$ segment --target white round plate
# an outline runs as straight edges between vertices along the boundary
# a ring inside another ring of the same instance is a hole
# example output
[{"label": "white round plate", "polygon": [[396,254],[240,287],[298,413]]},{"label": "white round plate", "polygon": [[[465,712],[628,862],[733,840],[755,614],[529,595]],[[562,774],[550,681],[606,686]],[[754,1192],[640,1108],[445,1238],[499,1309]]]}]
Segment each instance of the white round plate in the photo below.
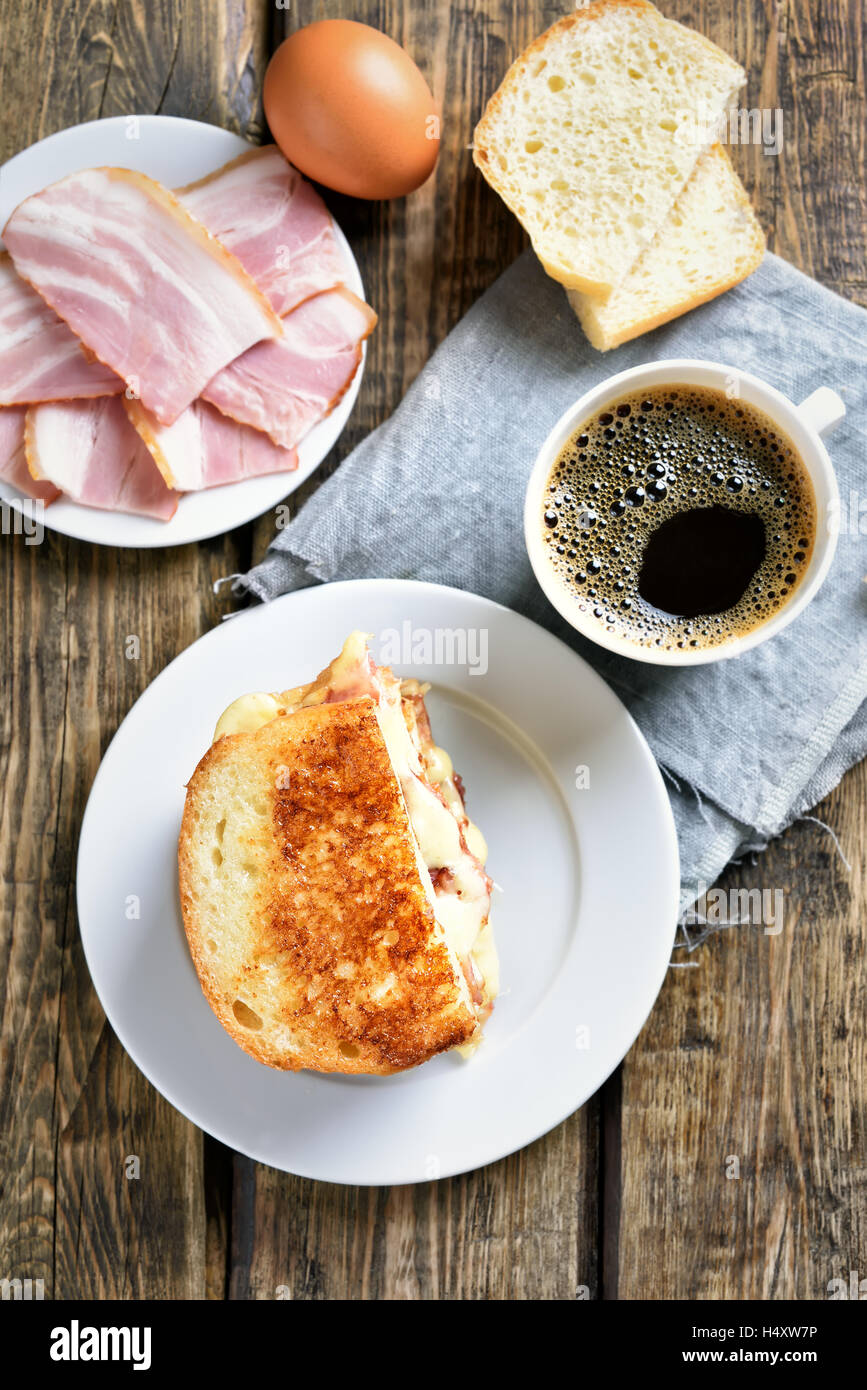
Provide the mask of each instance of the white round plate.
[{"label": "white round plate", "polygon": [[[545,630],[497,604],[458,590],[401,580],[363,580],[310,588],[240,614],[198,640],[157,677],[124,720],[97,773],[84,818],[78,862],[78,909],[86,957],[105,1013],[132,1059],[175,1107],[225,1144],[269,1165],[318,1180],[371,1185],[417,1182],[471,1170],[519,1149],[559,1123],[596,1091],[635,1041],[665,976],[678,913],[678,852],[668,796],[650,750],[621,703],[588,664]],[[334,656],[353,627],[370,631],[373,656],[392,659],[396,672],[432,682],[429,706],[434,733],[466,781],[469,809],[490,843],[488,868],[496,883],[491,913],[501,960],[501,992],[478,1053],[469,1063],[449,1054],[391,1078],[355,1078],[274,1071],[248,1057],[225,1033],[201,993],[183,933],[177,891],[177,840],[186,783],[210,742],[217,718],[229,702],[245,691],[283,689],[308,680]]]},{"label": "white round plate", "polygon": [[[82,168],[105,165],[133,168],[174,188],[195,181],[252,147],[239,136],[212,125],[176,117],[144,115],[107,118],[66,129],[39,142],[12,158],[0,170],[0,229],[20,201],[60,178]],[[353,382],[333,412],[310,430],[298,446],[299,466],[295,472],[263,476],[182,496],[171,522],[84,507],[62,498],[44,510],[45,527],[82,540],[121,547],[150,548],[183,544],[221,534],[252,520],[287,497],[320,465],[342,432],[358,394],[366,355],[366,346]],[[347,263],[347,286],[361,298],[365,297],[360,273],[346,238],[335,224],[337,238]],[[0,479],[0,499],[21,507],[21,493]]]}]

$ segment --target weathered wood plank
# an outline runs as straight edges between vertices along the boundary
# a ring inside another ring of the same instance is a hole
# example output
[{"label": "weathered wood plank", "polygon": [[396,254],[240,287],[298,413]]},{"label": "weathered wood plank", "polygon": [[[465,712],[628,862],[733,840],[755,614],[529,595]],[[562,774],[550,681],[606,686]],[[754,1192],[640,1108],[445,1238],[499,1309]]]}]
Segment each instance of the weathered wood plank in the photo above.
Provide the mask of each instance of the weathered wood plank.
[{"label": "weathered wood plank", "polygon": [[[462,1178],[427,1185],[370,1192],[313,1184],[244,1162],[235,1185],[232,1297],[272,1297],[280,1284],[300,1298],[574,1298],[579,1284],[597,1292],[596,1243],[596,1106],[592,1106],[521,1155]],[[436,345],[526,243],[521,229],[473,169],[470,143],[475,121],[513,54],[554,16],[553,7],[539,4],[516,7],[491,0],[457,8],[430,0],[410,6],[366,0],[299,0],[290,17],[291,27],[339,15],[375,25],[405,45],[423,71],[443,112],[441,153],[434,178],[410,199],[370,205],[324,193],[358,257],[370,301],[381,316],[370,344],[365,381],[350,424],[319,477],[325,477],[357,442],[392,412]],[[273,518],[265,517],[256,526],[257,559],[273,535]],[[311,485],[294,496],[302,502]]]},{"label": "weathered wood plank", "polygon": [[[752,865],[730,868],[720,884],[727,892],[756,888],[784,893],[784,926],[779,935],[765,935],[761,926],[736,927],[714,939],[698,954],[697,968],[671,971],[648,1025],[624,1065],[617,1297],[665,1299],[826,1298],[829,1279],[867,1268],[867,1130],[864,1102],[867,1058],[860,1021],[867,999],[863,968],[867,773],[861,765],[816,812],[835,829],[853,866],[847,874],[826,831],[806,821],[796,825]],[[665,12],[697,25],[745,63],[750,77],[741,104],[783,110],[783,149],[777,158],[752,145],[733,148],[733,158],[753,196],[773,249],[842,294],[867,303],[864,231],[867,195],[863,0],[817,9],[805,0],[773,6],[756,2],[739,6],[670,4]]]},{"label": "weathered wood plank", "polygon": [[[807,993],[798,999],[818,1041],[809,1056],[801,1048],[781,991],[791,972],[802,976],[817,947],[790,927],[782,943],[746,929],[712,943],[699,971],[673,971],[651,1021],[624,1068],[622,1127],[618,1084],[606,1089],[601,1183],[603,1292],[606,1297],[815,1296],[838,1235],[822,1215],[829,1185],[814,1184],[810,1198],[792,1177],[796,1158],[776,1159],[821,1076],[829,1053],[837,1070],[844,1064],[841,1047],[814,1016]],[[444,107],[444,145],[435,183],[434,236],[403,210],[346,208],[373,302],[389,306],[371,347],[371,364],[385,388],[361,433],[392,409],[427,353],[523,245],[522,233],[481,179],[473,177],[467,145],[486,96],[520,45],[559,14],[559,6],[487,7],[452,11],[445,39],[427,7],[414,7],[410,29],[390,30],[412,48],[410,31],[422,37],[425,71]],[[807,3],[781,6],[664,5],[665,12],[708,33],[743,62],[750,77],[741,105],[784,109],[782,154],[774,158],[755,145],[733,146],[732,155],[753,195],[772,247],[837,288],[863,293],[864,156],[862,6],[839,7],[818,34]],[[233,1276],[234,1295],[272,1296],[276,1283],[287,1283],[296,1296],[394,1296],[395,1262],[387,1253],[418,1197],[392,1193],[383,1209],[364,1193],[359,1200],[368,1237],[359,1247],[339,1244],[356,1197],[325,1200],[313,1186],[248,1168],[238,1213],[249,1240]],[[761,881],[785,884],[791,903],[811,890],[798,868],[799,848],[808,843],[832,873],[822,830],[801,825],[761,860]],[[826,1128],[812,1131],[812,1165],[842,1170],[841,1132],[863,1120],[852,1102]],[[840,929],[857,936],[857,911],[831,898],[819,973],[832,982]],[[770,1176],[722,1187],[724,1154],[740,1154],[745,1173],[754,1132],[761,1133],[755,1169]],[[744,1087],[742,1074],[770,1029],[762,999],[769,991],[775,1002],[773,1057]],[[863,821],[864,780],[855,773],[831,804]],[[272,1229],[276,1218],[292,1273],[271,1256],[255,1259],[268,1243],[251,1235]],[[464,1296],[502,1296],[506,1287],[470,1277]],[[863,1219],[864,1193],[848,1191],[826,1200],[853,1204],[853,1220]],[[418,1284],[423,1296],[450,1295],[448,1278]],[[390,15],[373,6],[352,15],[387,28]],[[725,886],[753,886],[757,879],[732,870]],[[450,1208],[440,1243],[448,1249],[457,1218]],[[321,16],[324,6],[300,6],[299,23]],[[699,1242],[694,1234],[716,1219],[714,1242]],[[315,1241],[310,1237],[310,1205],[321,1214]],[[256,533],[259,552],[271,534],[263,524]],[[720,1131],[723,1113],[741,1146]],[[529,1151],[528,1164],[539,1163],[544,1145]],[[420,1200],[435,1211],[438,1197],[430,1192]],[[336,457],[357,442],[348,432]],[[563,1279],[546,1287],[566,1297]],[[728,1220],[736,1208],[736,1249]],[[851,1064],[863,1080],[863,1055]],[[419,284],[406,288],[413,266]],[[491,1171],[508,1175],[508,1162]]]},{"label": "weathered wood plank", "polygon": [[784,907],[779,935],[759,925],[734,927],[711,940],[698,954],[697,968],[671,971],[656,1009],[624,1066],[619,1298],[826,1299],[829,1281],[867,1267],[867,1147],[864,1140],[867,1056],[861,1023],[867,999],[863,962],[867,933],[864,917],[866,769],[861,765],[816,812],[836,828],[853,868],[847,872],[828,834],[808,821],[795,826],[751,866],[730,869],[721,882],[722,889],[781,891]]},{"label": "weathered wood plank", "polygon": [[[0,719],[0,1158],[4,1175],[0,1197],[0,1276],[44,1278],[46,1297],[202,1297],[206,1291],[206,1216],[201,1134],[162,1100],[126,1057],[104,1020],[85,966],[76,924],[74,886],[78,831],[88,790],[104,749],[126,711],[166,663],[232,606],[211,593],[212,580],[249,562],[248,542],[239,535],[166,552],[122,552],[70,542],[48,534],[43,545],[27,547],[21,537],[5,537],[0,554],[4,616],[0,668],[4,697]],[[13,3],[0,4],[1,159],[55,129],[116,112],[178,111],[253,135],[260,131],[259,85],[270,17],[255,0],[221,8],[200,0],[162,4]],[[219,1264],[220,1214],[209,1201],[210,1267]],[[141,639],[141,659],[126,660],[123,639],[133,633]],[[124,1159],[140,1158],[140,1177],[126,1177]]]},{"label": "weathered wood plank", "polygon": [[[279,1287],[297,1298],[574,1298],[579,1285],[605,1297],[824,1297],[828,1280],[865,1267],[864,1115],[863,849],[867,774],[858,768],[822,809],[854,861],[848,876],[818,826],[798,825],[753,868],[729,871],[724,887],[782,887],[786,925],[778,937],[747,927],[719,937],[702,953],[699,969],[672,972],[647,1029],[604,1095],[524,1153],[466,1177],[413,1188],[368,1191],[308,1183],[234,1157],[182,1120],[138,1074],[106,1026],[83,962],[74,913],[74,860],[80,815],[100,756],[123,713],[167,661],[233,605],[210,594],[212,579],[249,564],[251,527],[228,538],[162,555],[119,555],[49,537],[40,548],[5,537],[0,555],[3,589],[0,853],[0,1275],[44,1277],[48,1296],[274,1297]],[[253,1],[219,8],[203,1],[0,3],[0,160],[52,130],[101,115],[157,110],[214,121],[256,139],[263,128],[259,92],[266,48],[283,27],[341,13],[389,31],[415,55],[443,106],[443,150],[434,181],[407,203],[369,206],[326,195],[353,244],[380,321],[352,422],[320,477],[394,408],[434,347],[525,243],[520,228],[470,166],[472,125],[512,56],[566,6],[477,0],[473,6],[298,0],[289,14]],[[864,0],[838,0],[819,17],[807,0],[725,6],[713,0],[662,0],[661,8],[715,38],[749,68],[744,105],[784,107],[783,154],[771,159],[753,145],[731,151],[777,251],[864,303]],[[129,632],[142,636],[142,660],[126,662],[121,643]],[[273,517],[254,528],[257,557],[270,539]],[[125,1177],[126,1156],[141,1157],[141,1178]],[[740,1159],[740,1178],[725,1178],[726,1156]]]},{"label": "weathered wood plank", "polygon": [[513,1157],[461,1177],[427,1184],[388,1188],[352,1188],[305,1181],[238,1158],[234,1194],[231,1298],[354,1299],[570,1299],[597,1296],[596,1166],[594,1160],[597,1107],[593,1102],[553,1132]]},{"label": "weathered wood plank", "polygon": [[4,117],[0,131],[0,160],[38,139],[75,123],[112,115],[155,112],[183,116],[225,126],[253,139],[262,138],[261,83],[266,60],[270,18],[266,7],[253,0],[218,7],[203,0],[169,0],[157,6],[142,0],[52,0],[18,4],[3,0],[0,78]]},{"label": "weathered wood plank", "polygon": [[[513,54],[553,17],[550,6],[535,3],[517,8],[494,0],[457,8],[432,0],[410,6],[374,1],[297,0],[284,27],[287,31],[322,18],[348,17],[380,28],[405,46],[423,72],[442,111],[442,146],[434,176],[409,199],[369,204],[322,190],[327,202],[348,237],[360,267],[369,300],[381,318],[369,343],[365,379],[347,428],[317,476],[290,499],[291,515],[368,432],[392,413],[436,346],[527,243],[523,231],[472,166],[471,137],[485,103]],[[274,533],[273,515],[256,523],[254,557],[260,559]]]}]

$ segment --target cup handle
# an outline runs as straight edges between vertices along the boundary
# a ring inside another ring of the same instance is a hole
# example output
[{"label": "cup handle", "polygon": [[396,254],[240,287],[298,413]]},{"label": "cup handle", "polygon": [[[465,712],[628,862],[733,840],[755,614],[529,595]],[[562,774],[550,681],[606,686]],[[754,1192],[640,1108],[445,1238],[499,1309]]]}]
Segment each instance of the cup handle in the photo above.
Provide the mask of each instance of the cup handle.
[{"label": "cup handle", "polygon": [[822,386],[817,389],[796,407],[798,412],[808,426],[821,436],[831,431],[846,415],[846,406],[838,394],[829,387]]}]

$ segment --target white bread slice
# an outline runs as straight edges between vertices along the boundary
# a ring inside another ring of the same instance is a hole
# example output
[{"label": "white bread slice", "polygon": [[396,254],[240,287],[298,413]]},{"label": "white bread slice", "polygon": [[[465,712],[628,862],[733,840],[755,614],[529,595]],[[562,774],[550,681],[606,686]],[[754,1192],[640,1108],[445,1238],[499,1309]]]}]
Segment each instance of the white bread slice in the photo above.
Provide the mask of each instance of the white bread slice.
[{"label": "white bread slice", "polygon": [[568,298],[591,344],[601,351],[609,350],[660,325],[721,294],[751,274],[763,260],[766,239],[751,207],[749,198],[724,149],[717,144],[701,157],[666,223],[626,277],[607,297],[596,297],[568,289]]},{"label": "white bread slice", "polygon": [[662,226],[703,151],[711,144],[714,120],[725,111],[746,77],[740,66],[708,39],[662,16],[648,0],[595,0],[554,24],[518,58],[489,102],[474,135],[474,160],[488,181],[522,222],[547,273],[568,287],[601,295],[620,283]]}]

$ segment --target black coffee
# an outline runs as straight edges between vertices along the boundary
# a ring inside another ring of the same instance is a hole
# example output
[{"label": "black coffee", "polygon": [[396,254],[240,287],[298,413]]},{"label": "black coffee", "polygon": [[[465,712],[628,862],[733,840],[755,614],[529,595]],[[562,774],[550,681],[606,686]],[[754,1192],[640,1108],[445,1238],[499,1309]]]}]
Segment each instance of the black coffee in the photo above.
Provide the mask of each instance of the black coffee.
[{"label": "black coffee", "polygon": [[815,537],[816,511],[811,481],[792,444],[762,411],[715,390],[675,385],[624,396],[584,422],[563,448],[548,477],[542,530],[555,571],[582,611],[590,613],[604,627],[640,644],[665,649],[714,646],[752,630],[784,605],[806,572]]}]

